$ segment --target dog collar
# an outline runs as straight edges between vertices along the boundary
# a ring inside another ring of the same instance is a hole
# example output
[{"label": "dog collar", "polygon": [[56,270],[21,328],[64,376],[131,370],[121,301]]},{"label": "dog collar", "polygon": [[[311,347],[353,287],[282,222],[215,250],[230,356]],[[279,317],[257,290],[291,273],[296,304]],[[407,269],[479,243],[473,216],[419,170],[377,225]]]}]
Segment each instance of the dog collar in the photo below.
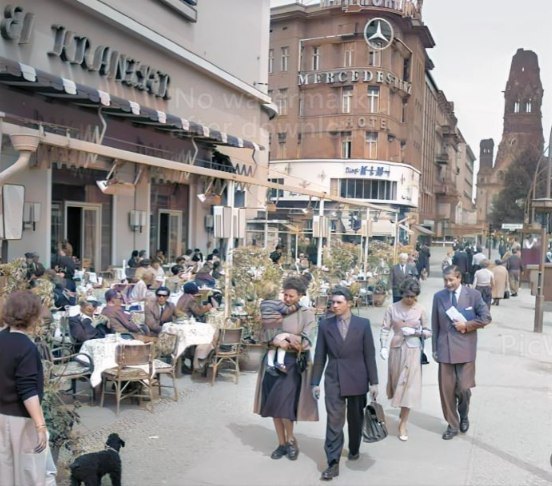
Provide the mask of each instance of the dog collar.
[{"label": "dog collar", "polygon": [[118,455],[119,453],[119,451],[118,451],[112,447],[106,444],[105,449],[107,450],[111,450],[117,453]]}]

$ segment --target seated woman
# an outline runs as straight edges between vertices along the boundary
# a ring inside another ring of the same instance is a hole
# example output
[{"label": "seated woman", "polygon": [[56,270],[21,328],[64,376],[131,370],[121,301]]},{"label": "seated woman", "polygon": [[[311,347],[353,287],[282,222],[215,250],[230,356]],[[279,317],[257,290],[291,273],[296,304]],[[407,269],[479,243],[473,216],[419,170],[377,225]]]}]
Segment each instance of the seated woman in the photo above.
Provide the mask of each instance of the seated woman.
[{"label": "seated woman", "polygon": [[75,344],[80,345],[86,340],[103,338],[108,332],[107,326],[99,324],[95,327],[93,324],[93,316],[95,308],[98,304],[85,300],[79,301],[80,312],[78,315],[69,317],[69,332],[75,343]]},{"label": "seated woman", "polygon": [[211,268],[211,264],[207,261],[195,275],[194,280],[199,287],[204,287],[215,288],[216,284],[216,280],[211,274],[212,269]]},{"label": "seated woman", "polygon": [[177,315],[183,315],[189,317],[194,317],[197,321],[204,322],[205,320],[205,316],[209,311],[215,307],[215,305],[212,301],[204,304],[200,300],[199,290],[198,285],[194,282],[187,282],[183,287],[184,294],[179,299],[176,305],[176,311]]},{"label": "seated woman", "polygon": [[146,270],[136,284],[134,286],[130,294],[129,299],[131,303],[141,302],[145,302],[149,298],[153,299],[155,298],[153,290],[149,290],[155,281],[155,273],[151,270]]}]

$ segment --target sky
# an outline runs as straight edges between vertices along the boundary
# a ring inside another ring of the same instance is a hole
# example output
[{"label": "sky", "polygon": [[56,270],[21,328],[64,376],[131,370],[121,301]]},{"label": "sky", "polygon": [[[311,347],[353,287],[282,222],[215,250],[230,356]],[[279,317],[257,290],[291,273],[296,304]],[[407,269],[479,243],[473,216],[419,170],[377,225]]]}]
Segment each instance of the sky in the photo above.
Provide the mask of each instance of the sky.
[{"label": "sky", "polygon": [[[504,91],[508,77],[512,58],[518,48],[535,51],[538,57],[544,93],[542,108],[544,137],[547,145],[552,121],[552,45],[550,33],[552,22],[552,0],[424,0],[422,13],[423,21],[430,31],[437,46],[427,51],[435,66],[432,74],[438,86],[445,94],[448,100],[454,102],[458,126],[475,155],[479,158],[479,143],[481,139],[493,138],[495,142],[495,154],[502,135],[504,108]],[[288,0],[271,0],[271,6],[293,3]],[[304,2],[310,4],[319,3],[314,0]]]}]

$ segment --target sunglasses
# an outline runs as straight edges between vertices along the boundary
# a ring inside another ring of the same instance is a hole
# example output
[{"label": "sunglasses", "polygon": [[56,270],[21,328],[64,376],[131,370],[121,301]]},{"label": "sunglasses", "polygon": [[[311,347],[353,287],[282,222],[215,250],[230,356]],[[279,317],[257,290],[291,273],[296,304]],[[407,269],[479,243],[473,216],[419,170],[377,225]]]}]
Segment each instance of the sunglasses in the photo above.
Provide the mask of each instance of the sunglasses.
[{"label": "sunglasses", "polygon": [[168,297],[168,294],[164,293],[158,293],[157,296],[160,297]]}]

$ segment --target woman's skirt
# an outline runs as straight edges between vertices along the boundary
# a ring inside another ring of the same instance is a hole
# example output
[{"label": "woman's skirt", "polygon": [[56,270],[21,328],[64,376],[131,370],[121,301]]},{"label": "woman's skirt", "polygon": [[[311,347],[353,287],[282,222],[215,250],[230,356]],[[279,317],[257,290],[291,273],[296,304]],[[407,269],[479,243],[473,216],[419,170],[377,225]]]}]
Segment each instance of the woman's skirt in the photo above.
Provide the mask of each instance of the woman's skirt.
[{"label": "woman's skirt", "polygon": [[403,407],[412,408],[419,407],[421,399],[422,373],[421,365],[420,361],[421,357],[421,347],[410,348],[404,342],[400,348],[390,348],[388,363],[388,372],[387,395],[390,400],[393,407]]},{"label": "woman's skirt", "polygon": [[287,352],[285,356],[284,363],[287,369],[287,373],[280,373],[276,376],[265,373],[262,384],[262,394],[260,415],[264,417],[268,417],[288,419],[293,421],[297,421],[297,409],[301,385],[301,375],[296,369],[296,362],[297,354]]}]

